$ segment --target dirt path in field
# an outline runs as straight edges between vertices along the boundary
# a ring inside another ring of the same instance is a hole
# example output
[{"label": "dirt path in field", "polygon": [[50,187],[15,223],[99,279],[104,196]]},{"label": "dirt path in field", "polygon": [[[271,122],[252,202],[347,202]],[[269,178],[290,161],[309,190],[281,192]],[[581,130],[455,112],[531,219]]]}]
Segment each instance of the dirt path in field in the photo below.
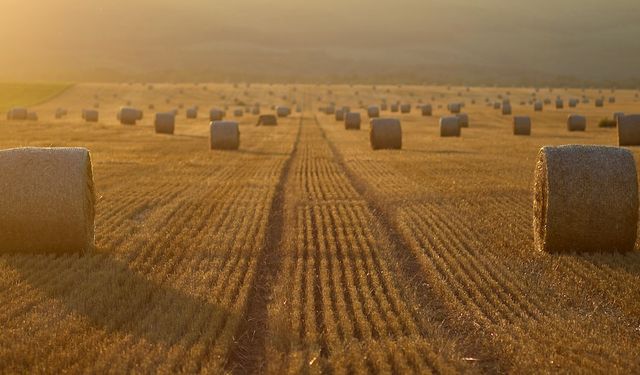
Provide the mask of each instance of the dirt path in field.
[{"label": "dirt path in field", "polygon": [[260,372],[264,366],[265,356],[264,352],[265,346],[265,338],[267,330],[267,308],[272,291],[275,278],[280,269],[282,253],[280,248],[285,230],[284,224],[285,208],[285,186],[290,174],[292,163],[297,153],[301,132],[305,117],[301,115],[298,126],[296,138],[291,152],[284,162],[271,204],[268,219],[268,229],[265,240],[262,259],[258,261],[259,267],[257,277],[248,297],[249,303],[245,320],[238,330],[239,334],[231,351],[227,366],[230,371],[243,374]]}]

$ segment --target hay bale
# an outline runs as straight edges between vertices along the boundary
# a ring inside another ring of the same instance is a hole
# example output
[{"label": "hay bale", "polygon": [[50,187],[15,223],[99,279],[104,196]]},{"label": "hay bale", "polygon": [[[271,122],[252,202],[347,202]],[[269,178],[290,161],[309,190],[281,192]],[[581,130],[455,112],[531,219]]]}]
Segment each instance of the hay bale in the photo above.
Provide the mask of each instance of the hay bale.
[{"label": "hay bale", "polygon": [[421,110],[422,116],[432,116],[432,105],[430,104],[424,104],[423,106],[422,104]]},{"label": "hay bale", "polygon": [[165,113],[156,113],[155,118],[154,124],[155,132],[159,134],[174,134],[175,126],[175,119],[176,115],[172,112],[167,112]]},{"label": "hay bale", "polygon": [[511,104],[507,103],[502,105],[502,115],[511,115],[512,113],[512,111]]},{"label": "hay bale", "polygon": [[251,114],[254,115],[259,115],[260,113],[260,108],[259,106],[255,106],[251,108]]},{"label": "hay bale", "polygon": [[331,115],[335,114],[336,110],[334,105],[330,105],[325,108],[325,114],[330,115]]},{"label": "hay bale", "polygon": [[244,113],[243,109],[235,109],[233,113],[234,115],[234,117],[241,117],[245,114]]},{"label": "hay bale", "polygon": [[276,115],[271,114],[265,114],[259,116],[256,126],[262,125],[267,126],[275,126],[278,124]]},{"label": "hay bale", "polygon": [[98,122],[99,120],[99,114],[98,110],[92,109],[84,109],[82,112],[82,118],[87,122]]},{"label": "hay bale", "polygon": [[468,114],[464,113],[462,113],[455,116],[458,117],[459,126],[462,128],[468,128],[469,126],[469,118]]},{"label": "hay bale", "polygon": [[457,114],[461,112],[462,105],[460,104],[462,103],[451,103],[447,105],[447,109],[453,114]]},{"label": "hay bale", "polygon": [[448,116],[444,117],[441,117],[439,121],[440,131],[440,137],[457,137],[461,136],[461,129],[458,116]]},{"label": "hay bale", "polygon": [[67,115],[67,110],[62,108],[57,108],[54,116],[56,119],[60,119]]},{"label": "hay bale", "polygon": [[619,145],[622,146],[627,146],[640,145],[640,114],[632,114],[630,115],[626,115],[618,118],[617,124]]},{"label": "hay bale", "polygon": [[391,104],[390,107],[390,111],[396,113],[399,111],[399,105],[397,104]]},{"label": "hay bale", "polygon": [[567,129],[570,131],[584,131],[586,130],[587,120],[585,116],[574,114],[572,114],[568,116],[567,125]]},{"label": "hay bale", "polygon": [[340,122],[344,121],[345,118],[343,109],[339,109],[335,111],[335,121],[339,121]]},{"label": "hay bale", "polygon": [[402,149],[402,133],[401,124],[398,119],[386,118],[370,119],[370,142],[373,150],[384,149]]},{"label": "hay bale", "polygon": [[235,150],[239,148],[240,138],[239,125],[237,122],[229,121],[215,121],[210,124],[210,149],[227,150]]},{"label": "hay bale", "polygon": [[224,118],[225,114],[225,111],[217,108],[211,108],[209,112],[209,117],[210,121],[220,121]]},{"label": "hay bale", "polygon": [[0,243],[0,252],[33,253],[66,253],[71,252],[84,253],[94,247],[94,209],[95,205],[94,188],[91,159],[89,151],[83,148],[18,148],[0,151],[0,173],[4,182],[0,186]]},{"label": "hay bale", "polygon": [[361,126],[361,116],[359,112],[348,112],[345,116],[344,125],[345,123],[345,129],[349,130],[350,129],[359,130]]},{"label": "hay bale", "polygon": [[493,107],[493,108],[497,110],[500,109],[501,109],[502,105],[500,102],[494,102]]},{"label": "hay bale", "polygon": [[540,112],[543,111],[543,102],[539,101],[536,101],[534,104],[534,111]]},{"label": "hay bale", "polygon": [[400,112],[404,114],[407,114],[411,112],[411,104],[402,104],[400,107]]},{"label": "hay bale", "polygon": [[534,245],[537,250],[552,252],[581,251],[626,251],[633,250],[636,240],[638,216],[638,191],[635,160],[629,150],[614,147],[598,146],[569,145],[556,147],[546,146],[539,151],[535,168],[533,209]]},{"label": "hay bale", "polygon": [[603,107],[604,105],[604,99],[602,98],[597,98],[595,101],[595,107]]},{"label": "hay bale", "polygon": [[35,112],[28,112],[27,116],[27,120],[32,121],[38,121],[38,114]]},{"label": "hay bale", "polygon": [[573,99],[569,99],[569,103],[568,101],[569,107],[574,108],[578,105],[578,101],[579,100],[571,98]]},{"label": "hay bale", "polygon": [[277,116],[283,118],[289,116],[291,113],[291,111],[289,107],[283,106],[277,106],[275,110]]},{"label": "hay bale", "polygon": [[530,135],[531,133],[531,120],[529,116],[515,116],[514,118],[513,127],[513,131],[514,135]]},{"label": "hay bale", "polygon": [[614,97],[609,97],[609,98],[608,102],[610,103],[614,103],[616,102],[616,98]]},{"label": "hay bale", "polygon": [[382,103],[380,106],[380,110],[383,111],[387,111],[388,109],[388,105],[386,103]]},{"label": "hay bale", "polygon": [[118,112],[118,116],[117,117],[121,124],[126,125],[135,125],[141,116],[140,115],[140,111],[134,108],[130,107],[121,107]]},{"label": "hay bale", "polygon": [[367,114],[369,118],[378,118],[380,115],[380,108],[377,106],[372,106],[374,105],[367,107]]},{"label": "hay bale", "polygon": [[196,108],[192,107],[193,108],[188,108],[186,111],[186,118],[189,119],[196,119],[198,114],[198,110]]},{"label": "hay bale", "polygon": [[556,109],[563,109],[564,107],[564,101],[561,99],[556,99],[555,104]]}]

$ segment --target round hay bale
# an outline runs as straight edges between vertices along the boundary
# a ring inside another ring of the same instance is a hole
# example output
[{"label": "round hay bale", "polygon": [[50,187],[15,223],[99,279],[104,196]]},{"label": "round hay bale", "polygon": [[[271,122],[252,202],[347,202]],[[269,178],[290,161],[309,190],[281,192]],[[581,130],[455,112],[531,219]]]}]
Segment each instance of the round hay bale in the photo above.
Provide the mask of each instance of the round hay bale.
[{"label": "round hay bale", "polygon": [[463,128],[468,128],[469,126],[469,118],[468,114],[464,113],[462,113],[455,116],[458,117],[458,122],[460,127]]},{"label": "round hay bale", "polygon": [[386,118],[370,119],[370,142],[373,150],[384,149],[402,149],[402,133],[401,124],[398,119]]},{"label": "round hay bale", "polygon": [[277,116],[283,118],[289,116],[291,113],[291,111],[289,107],[285,106],[277,106],[275,110]]},{"label": "round hay bale", "polygon": [[234,115],[234,117],[242,117],[244,115],[244,111],[241,109],[235,109],[233,113]]},{"label": "round hay bale", "polygon": [[537,250],[549,252],[586,251],[632,251],[636,242],[638,215],[638,191],[635,160],[632,153],[628,150],[615,147],[573,145],[552,147],[547,145],[539,151],[535,168],[533,210],[534,245]]},{"label": "round hay bale", "polygon": [[259,106],[255,106],[251,108],[251,114],[254,115],[259,115],[260,113],[260,108]]},{"label": "round hay bale", "polygon": [[172,112],[167,112],[165,113],[156,113],[155,118],[154,124],[155,132],[159,134],[174,134],[175,126],[175,117],[176,115]]},{"label": "round hay bale", "polygon": [[614,97],[609,97],[609,98],[608,102],[610,103],[614,103],[616,102],[616,98]]},{"label": "round hay bale", "polygon": [[397,113],[399,110],[399,105],[397,104],[391,104],[390,107],[390,111],[394,113]]},{"label": "round hay bale", "polygon": [[28,112],[27,116],[27,120],[32,121],[38,121],[38,114],[35,112]]},{"label": "round hay bale", "polygon": [[278,123],[277,118],[275,115],[271,114],[264,114],[259,116],[256,126],[264,125],[265,126],[276,126]]},{"label": "round hay bale", "polygon": [[0,242],[0,252],[33,253],[66,253],[70,252],[83,253],[94,247],[94,209],[95,205],[94,186],[90,153],[86,148],[17,148],[0,151],[0,174],[5,182],[0,185]]},{"label": "round hay bale", "polygon": [[587,124],[587,120],[585,116],[574,114],[572,114],[568,116],[567,125],[567,129],[570,131],[585,131],[586,129]]},{"label": "round hay bale", "polygon": [[536,101],[534,104],[534,111],[539,112],[543,111],[543,102],[540,101]]},{"label": "round hay bale", "polygon": [[227,150],[236,150],[239,148],[240,138],[239,123],[232,121],[215,121],[210,124],[210,149]]},{"label": "round hay bale", "polygon": [[531,120],[529,116],[515,116],[514,118],[513,127],[513,131],[514,135],[530,135],[531,133]]},{"label": "round hay bale", "polygon": [[597,98],[595,101],[595,107],[603,107],[604,105],[604,99],[602,98]]},{"label": "round hay bale", "polygon": [[60,119],[67,115],[67,110],[62,108],[57,108],[54,116],[56,119]]},{"label": "round hay bale", "polygon": [[345,125],[345,129],[349,130],[351,129],[355,130],[359,130],[361,126],[361,116],[359,112],[349,112],[345,115],[345,119],[344,121]]},{"label": "round hay bale", "polygon": [[380,108],[377,106],[369,106],[367,109],[367,114],[369,118],[378,118],[380,115]]},{"label": "round hay bale", "polygon": [[387,111],[388,109],[388,105],[386,103],[382,103],[380,106],[380,110],[383,111]]},{"label": "round hay bale", "polygon": [[461,107],[462,109],[461,103],[451,103],[447,105],[447,109],[453,114],[457,114],[461,112]]},{"label": "round hay bale", "polygon": [[501,109],[502,105],[500,102],[494,102],[493,104],[493,108],[497,110],[500,109]]},{"label": "round hay bale", "polygon": [[423,106],[422,104],[421,110],[422,116],[432,116],[432,112],[433,112],[431,104],[424,104]]},{"label": "round hay bale", "polygon": [[344,121],[344,117],[345,118],[343,109],[339,109],[335,111],[335,121],[340,121],[338,122]]},{"label": "round hay bale", "polygon": [[619,146],[629,146],[640,145],[640,114],[633,114],[629,115],[620,116],[617,121],[618,135]]},{"label": "round hay bale", "polygon": [[98,110],[92,109],[84,109],[82,112],[82,116],[85,121],[88,122],[98,122],[99,120],[99,114]]},{"label": "round hay bale", "polygon": [[440,131],[440,137],[457,137],[461,136],[461,129],[458,116],[447,116],[445,117],[441,117],[439,121]]},{"label": "round hay bale", "polygon": [[411,112],[411,104],[402,104],[400,107],[400,112],[404,114],[407,114]]},{"label": "round hay bale", "polygon": [[511,104],[507,103],[502,105],[502,115],[511,115],[512,113],[512,109]]},{"label": "round hay bale", "polygon": [[561,99],[556,99],[555,104],[556,109],[563,109],[564,107],[564,101]]},{"label": "round hay bale", "polygon": [[141,117],[140,114],[141,111],[131,107],[121,107],[118,113],[117,117],[121,123],[121,124],[126,125],[135,125],[137,121]]},{"label": "round hay bale", "polygon": [[569,107],[573,108],[577,107],[579,101],[576,99],[572,99],[574,98],[570,99],[569,98],[569,103],[568,101]]},{"label": "round hay bale", "polygon": [[220,121],[224,118],[225,114],[225,111],[222,110],[217,108],[213,108],[209,111],[209,115],[210,121]]},{"label": "round hay bale", "polygon": [[189,119],[196,119],[198,114],[198,110],[197,109],[192,107],[193,108],[188,108],[186,111],[186,118]]}]

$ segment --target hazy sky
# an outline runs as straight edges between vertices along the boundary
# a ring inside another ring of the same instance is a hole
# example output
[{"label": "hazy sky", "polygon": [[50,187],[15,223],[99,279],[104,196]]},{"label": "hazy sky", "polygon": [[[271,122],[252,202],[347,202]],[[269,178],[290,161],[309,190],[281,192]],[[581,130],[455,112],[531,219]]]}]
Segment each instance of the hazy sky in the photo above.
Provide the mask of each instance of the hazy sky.
[{"label": "hazy sky", "polygon": [[207,75],[210,70],[218,76],[231,75],[312,76],[359,73],[376,75],[428,71],[470,75],[489,72],[519,74],[571,75],[583,79],[614,79],[637,78],[640,64],[640,0],[542,0],[534,1],[496,0],[398,0],[391,1],[331,0],[320,2],[285,0],[239,0],[231,1],[195,0],[0,0],[0,42],[7,57],[0,60],[0,80],[15,77],[88,79],[115,76],[160,75],[164,72],[179,72],[178,77]]}]

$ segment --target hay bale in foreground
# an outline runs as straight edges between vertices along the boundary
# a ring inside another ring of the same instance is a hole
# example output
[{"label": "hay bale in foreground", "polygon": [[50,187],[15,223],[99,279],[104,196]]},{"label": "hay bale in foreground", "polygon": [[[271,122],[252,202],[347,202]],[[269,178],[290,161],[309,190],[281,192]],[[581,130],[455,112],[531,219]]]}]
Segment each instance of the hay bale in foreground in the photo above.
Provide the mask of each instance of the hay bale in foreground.
[{"label": "hay bale in foreground", "polygon": [[570,131],[584,131],[586,130],[587,120],[585,116],[575,114],[571,114],[568,118],[567,123],[567,129]]},{"label": "hay bale in foreground", "polygon": [[83,253],[94,247],[94,213],[95,201],[91,159],[89,151],[83,148],[19,148],[0,151],[0,174],[5,183],[0,184],[0,233],[0,252],[35,253],[59,253],[76,252]]},{"label": "hay bale in foreground", "polygon": [[98,110],[92,109],[84,109],[82,112],[82,118],[87,122],[98,122],[99,120],[99,114]]},{"label": "hay bale in foreground", "polygon": [[264,125],[265,126],[276,126],[278,123],[277,118],[275,115],[271,114],[264,114],[259,116],[256,126]]},{"label": "hay bale in foreground", "polygon": [[626,115],[618,118],[617,124],[618,132],[618,140],[620,146],[627,146],[640,145],[640,114],[633,114],[629,115]]},{"label": "hay bale in foreground", "polygon": [[156,113],[155,118],[154,124],[155,132],[159,134],[174,134],[175,126],[175,113],[171,112],[164,113]]},{"label": "hay bale in foreground", "polygon": [[513,127],[513,131],[514,135],[530,135],[531,133],[531,120],[529,116],[515,116],[514,118]]},{"label": "hay bale in foreground", "polygon": [[386,118],[378,118],[370,120],[370,142],[373,150],[384,149],[402,149],[402,133],[401,124],[398,119]]},{"label": "hay bale in foreground", "polygon": [[547,146],[542,148],[538,154],[534,178],[533,221],[535,249],[543,251],[552,252],[583,251],[632,251],[636,240],[638,216],[638,191],[635,160],[632,153],[628,150],[615,147],[597,146],[569,145],[555,147]]},{"label": "hay bale in foreground", "polygon": [[350,130],[348,129],[359,130],[361,126],[361,116],[359,112],[349,112],[345,115],[345,119],[344,121],[345,125],[345,129]]},{"label": "hay bale in foreground", "polygon": [[448,116],[444,117],[441,117],[439,121],[440,131],[440,137],[459,137],[461,134],[461,129],[458,116]]},{"label": "hay bale in foreground", "polygon": [[131,107],[121,107],[117,115],[118,120],[124,125],[135,125],[140,118],[141,117],[140,113],[141,111]]},{"label": "hay bale in foreground", "polygon": [[210,149],[227,150],[236,150],[239,148],[240,138],[239,125],[237,122],[229,121],[215,121],[210,124]]}]

